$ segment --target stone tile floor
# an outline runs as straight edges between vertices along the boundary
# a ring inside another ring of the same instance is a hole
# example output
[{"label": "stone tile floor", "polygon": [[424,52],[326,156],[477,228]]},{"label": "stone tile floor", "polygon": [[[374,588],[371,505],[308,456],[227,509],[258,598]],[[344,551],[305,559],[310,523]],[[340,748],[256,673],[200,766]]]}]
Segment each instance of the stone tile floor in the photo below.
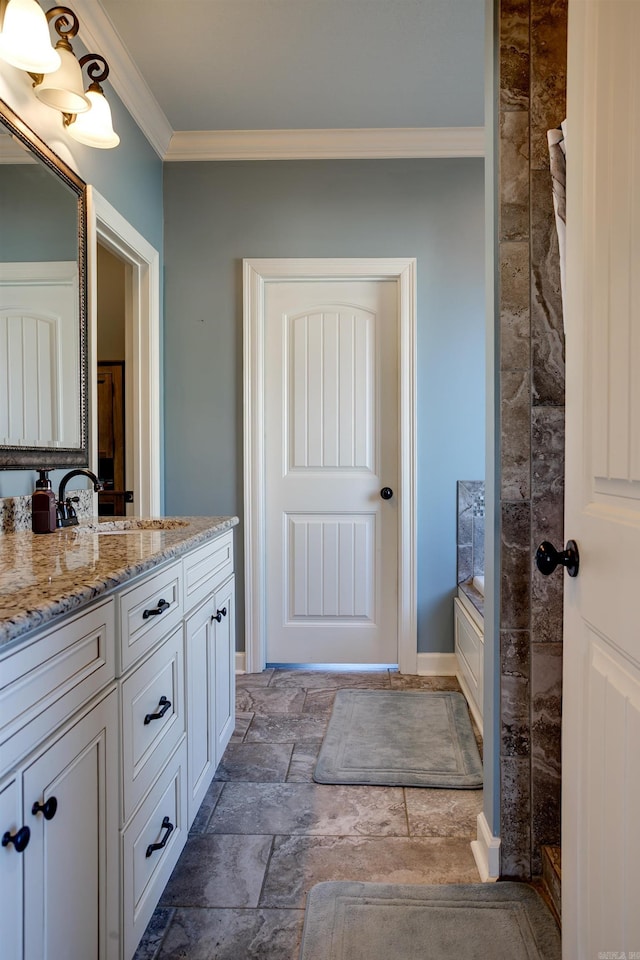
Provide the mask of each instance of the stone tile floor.
[{"label": "stone tile floor", "polygon": [[417,788],[319,785],[313,782],[312,773],[337,689],[343,687],[443,690],[460,690],[456,678],[410,677],[391,672],[334,672],[273,669],[237,677],[237,722],[235,731],[191,830],[189,839],[138,949],[134,960],[298,960],[306,896],[313,884],[326,880],[357,880],[396,883],[437,883],[478,882],[479,878],[469,843],[476,837],[476,818],[482,807],[482,792]]}]

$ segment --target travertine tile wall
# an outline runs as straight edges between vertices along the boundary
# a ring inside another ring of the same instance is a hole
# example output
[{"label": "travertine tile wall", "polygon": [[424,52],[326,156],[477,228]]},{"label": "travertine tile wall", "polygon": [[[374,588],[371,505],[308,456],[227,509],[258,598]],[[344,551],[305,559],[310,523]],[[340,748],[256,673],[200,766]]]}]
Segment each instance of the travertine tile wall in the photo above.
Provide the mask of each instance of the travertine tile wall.
[{"label": "travertine tile wall", "polygon": [[484,575],[485,551],[484,547],[485,535],[485,481],[457,481],[457,583],[463,583],[478,575]]},{"label": "travertine tile wall", "polygon": [[546,133],[565,118],[567,0],[502,0],[499,5],[500,80],[499,141],[500,220],[499,224],[501,437],[501,592],[500,612],[501,738],[500,742],[502,875],[524,879],[541,873],[540,846],[560,840],[560,757],[562,650],[562,573],[544,579],[533,566],[536,545],[546,538],[559,546],[563,541],[564,421],[564,347],[557,238],[555,230]]}]

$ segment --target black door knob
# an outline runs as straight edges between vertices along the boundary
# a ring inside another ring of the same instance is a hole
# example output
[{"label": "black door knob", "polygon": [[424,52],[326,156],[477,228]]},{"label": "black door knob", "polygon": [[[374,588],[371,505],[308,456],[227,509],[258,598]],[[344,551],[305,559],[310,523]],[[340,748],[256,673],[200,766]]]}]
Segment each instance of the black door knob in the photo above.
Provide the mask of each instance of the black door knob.
[{"label": "black door knob", "polygon": [[389,487],[383,487],[380,492],[381,499],[387,500],[391,499],[393,495],[393,490]]},{"label": "black door knob", "polygon": [[564,551],[557,551],[555,547],[548,541],[543,541],[537,549],[535,557],[537,569],[544,575],[549,576],[559,564],[565,567],[569,576],[574,577],[578,576],[579,566],[579,554],[577,545],[574,540],[568,540]]}]

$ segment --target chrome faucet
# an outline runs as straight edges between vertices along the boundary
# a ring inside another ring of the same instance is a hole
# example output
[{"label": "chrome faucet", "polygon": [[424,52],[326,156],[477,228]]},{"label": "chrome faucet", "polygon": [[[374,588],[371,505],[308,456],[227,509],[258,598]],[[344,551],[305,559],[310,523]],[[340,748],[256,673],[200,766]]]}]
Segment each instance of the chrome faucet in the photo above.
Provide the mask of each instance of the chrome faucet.
[{"label": "chrome faucet", "polygon": [[65,527],[78,524],[78,519],[74,504],[78,502],[79,497],[65,497],[67,482],[75,476],[80,475],[86,476],[92,481],[94,490],[97,492],[102,489],[102,484],[95,475],[90,470],[82,468],[78,468],[70,471],[64,476],[60,482],[56,509],[57,515],[57,519],[56,523],[57,527]]}]

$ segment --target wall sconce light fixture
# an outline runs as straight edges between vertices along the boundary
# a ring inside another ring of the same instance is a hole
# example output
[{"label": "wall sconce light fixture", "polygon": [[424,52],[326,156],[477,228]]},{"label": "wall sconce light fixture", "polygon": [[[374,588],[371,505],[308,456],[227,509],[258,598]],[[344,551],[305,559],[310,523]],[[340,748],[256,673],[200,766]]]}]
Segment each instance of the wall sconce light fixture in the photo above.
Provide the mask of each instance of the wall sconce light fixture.
[{"label": "wall sconce light fixture", "polygon": [[[44,104],[62,113],[64,125],[71,136],[79,142],[96,148],[111,148],[117,146],[120,139],[113,129],[111,111],[100,84],[108,77],[109,69],[106,59],[97,54],[89,54],[77,60],[70,42],[78,33],[79,23],[75,13],[69,7],[57,6],[45,13],[36,0],[7,0],[0,37],[0,58],[14,66],[27,72],[32,77],[36,97]],[[50,43],[49,23],[53,20],[58,39],[54,48]],[[81,68],[86,66],[91,83],[85,92]]]}]

